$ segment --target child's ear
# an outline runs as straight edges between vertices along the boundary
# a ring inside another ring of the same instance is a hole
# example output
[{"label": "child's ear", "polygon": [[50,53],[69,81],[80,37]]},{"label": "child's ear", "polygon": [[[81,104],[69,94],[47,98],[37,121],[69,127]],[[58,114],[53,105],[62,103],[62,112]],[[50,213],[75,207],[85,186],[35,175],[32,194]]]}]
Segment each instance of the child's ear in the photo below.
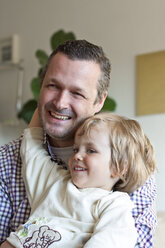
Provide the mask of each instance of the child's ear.
[{"label": "child's ear", "polygon": [[119,174],[116,167],[112,165],[111,166],[110,170],[111,168],[111,176],[110,174],[111,178],[115,178],[119,176]]},{"label": "child's ear", "polygon": [[123,176],[127,173],[128,169],[128,161],[125,161],[125,162],[121,164],[121,163],[120,161],[119,168],[120,168],[118,172],[117,168],[115,166],[111,166],[111,178],[119,177]]},{"label": "child's ear", "polygon": [[113,171],[112,173],[111,171],[111,178],[115,178],[120,176],[119,175],[117,171]]},{"label": "child's ear", "polygon": [[113,182],[113,187],[120,179],[120,178],[119,174],[115,168],[111,173],[110,177],[112,182]]},{"label": "child's ear", "polygon": [[128,168],[128,162],[129,161],[125,160],[121,167],[122,167],[121,171],[121,175],[124,176],[127,174]]}]

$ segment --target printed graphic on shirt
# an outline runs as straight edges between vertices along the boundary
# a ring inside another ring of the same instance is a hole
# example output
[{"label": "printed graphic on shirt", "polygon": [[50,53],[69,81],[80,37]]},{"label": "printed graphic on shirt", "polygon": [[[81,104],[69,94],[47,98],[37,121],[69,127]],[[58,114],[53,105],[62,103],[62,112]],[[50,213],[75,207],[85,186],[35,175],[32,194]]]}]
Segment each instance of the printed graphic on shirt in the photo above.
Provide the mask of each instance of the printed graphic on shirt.
[{"label": "printed graphic on shirt", "polygon": [[23,247],[26,248],[34,247],[39,248],[48,248],[51,244],[60,240],[61,240],[61,236],[59,232],[51,229],[47,226],[45,225],[40,227],[39,230],[34,231],[31,236],[26,238],[24,244],[23,242]]},{"label": "printed graphic on shirt", "polygon": [[34,248],[32,247],[39,248],[44,248],[53,247],[55,246],[50,246],[55,242],[60,241],[62,237],[60,233],[53,228],[52,226],[48,226],[48,219],[45,217],[37,217],[35,218],[30,218],[28,222],[23,225],[18,232],[16,236],[16,234],[13,234],[18,238],[20,243],[21,243],[21,247],[26,248]]},{"label": "printed graphic on shirt", "polygon": [[[44,225],[48,223],[48,221],[46,217],[38,217],[36,218],[31,218],[27,221],[29,222],[26,222],[18,232],[18,235],[21,239],[22,237],[25,238],[28,236],[29,232],[29,230],[35,226],[39,226],[37,227]],[[36,230],[35,228],[34,230]]]}]

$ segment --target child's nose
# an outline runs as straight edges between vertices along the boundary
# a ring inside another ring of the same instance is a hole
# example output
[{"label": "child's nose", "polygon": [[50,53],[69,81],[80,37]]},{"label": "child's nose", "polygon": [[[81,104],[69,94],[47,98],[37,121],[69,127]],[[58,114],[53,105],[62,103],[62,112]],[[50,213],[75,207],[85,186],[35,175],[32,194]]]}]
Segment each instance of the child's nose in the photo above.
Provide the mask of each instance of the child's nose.
[{"label": "child's nose", "polygon": [[83,160],[83,154],[81,152],[77,152],[75,155],[75,160]]}]

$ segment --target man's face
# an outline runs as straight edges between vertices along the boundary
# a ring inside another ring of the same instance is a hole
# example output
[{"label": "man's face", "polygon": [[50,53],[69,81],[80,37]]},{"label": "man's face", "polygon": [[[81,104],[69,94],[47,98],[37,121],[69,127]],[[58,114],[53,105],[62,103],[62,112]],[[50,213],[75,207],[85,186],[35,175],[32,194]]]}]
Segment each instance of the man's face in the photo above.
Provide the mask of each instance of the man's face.
[{"label": "man's face", "polygon": [[52,59],[49,66],[44,79],[40,94],[38,106],[40,118],[43,126],[46,132],[50,137],[51,144],[57,146],[61,147],[65,146],[69,146],[73,144],[74,135],[77,128],[82,121],[95,113],[100,111],[104,103],[105,97],[98,103],[94,104],[97,94],[97,88],[98,80],[100,76],[101,72],[100,68],[98,64],[92,61],[80,60],[72,60],[62,53],[57,53]]}]

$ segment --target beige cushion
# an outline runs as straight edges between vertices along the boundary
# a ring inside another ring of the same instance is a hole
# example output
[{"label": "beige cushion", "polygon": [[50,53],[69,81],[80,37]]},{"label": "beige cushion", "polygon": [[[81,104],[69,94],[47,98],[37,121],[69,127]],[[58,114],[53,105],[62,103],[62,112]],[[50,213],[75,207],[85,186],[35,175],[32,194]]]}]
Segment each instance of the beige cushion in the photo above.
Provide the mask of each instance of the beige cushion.
[{"label": "beige cushion", "polygon": [[165,248],[165,212],[158,212],[158,223],[155,234],[154,243],[154,248]]}]

